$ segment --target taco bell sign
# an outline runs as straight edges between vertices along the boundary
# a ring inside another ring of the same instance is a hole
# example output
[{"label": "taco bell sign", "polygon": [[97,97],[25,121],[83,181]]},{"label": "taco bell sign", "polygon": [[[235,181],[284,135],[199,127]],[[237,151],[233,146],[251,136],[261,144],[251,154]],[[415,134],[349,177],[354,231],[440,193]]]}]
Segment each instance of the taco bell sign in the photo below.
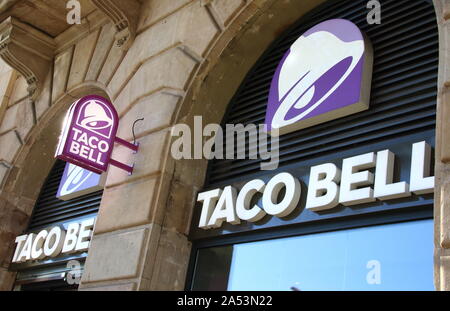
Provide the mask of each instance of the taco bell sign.
[{"label": "taco bell sign", "polygon": [[111,102],[100,96],[94,95],[90,95],[80,99],[72,104],[66,116],[59,144],[56,153],[56,157],[60,159],[88,170],[94,173],[99,174],[106,172],[110,164],[126,171],[131,175],[133,171],[133,167],[117,161],[111,158],[111,155],[116,142],[136,152],[138,151],[138,145],[132,144],[116,136],[119,123],[119,118],[117,112]]},{"label": "taco bell sign", "polygon": [[117,132],[119,118],[114,106],[106,99],[100,96],[91,95],[82,98],[74,103],[70,108],[65,120],[63,130],[57,150],[56,157],[98,174],[106,171],[111,161],[111,156]]},{"label": "taco bell sign", "polygon": [[358,27],[350,21],[342,19],[334,19],[320,23],[306,32],[295,41],[282,59],[274,75],[271,85],[266,116],[266,130],[273,135],[284,134],[339,118],[369,109],[370,89],[372,76],[373,56],[371,44]]}]

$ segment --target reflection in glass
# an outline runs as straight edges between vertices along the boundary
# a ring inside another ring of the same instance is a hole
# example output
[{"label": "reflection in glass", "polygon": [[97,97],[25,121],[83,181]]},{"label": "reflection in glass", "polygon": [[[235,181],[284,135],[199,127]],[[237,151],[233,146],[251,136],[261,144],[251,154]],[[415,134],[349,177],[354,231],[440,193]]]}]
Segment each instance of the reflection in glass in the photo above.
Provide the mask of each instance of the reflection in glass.
[{"label": "reflection in glass", "polygon": [[194,289],[263,290],[289,290],[294,287],[301,290],[434,290],[433,279],[433,220],[427,220],[368,227],[250,243],[239,244],[232,246],[199,250],[196,274],[194,281]]}]

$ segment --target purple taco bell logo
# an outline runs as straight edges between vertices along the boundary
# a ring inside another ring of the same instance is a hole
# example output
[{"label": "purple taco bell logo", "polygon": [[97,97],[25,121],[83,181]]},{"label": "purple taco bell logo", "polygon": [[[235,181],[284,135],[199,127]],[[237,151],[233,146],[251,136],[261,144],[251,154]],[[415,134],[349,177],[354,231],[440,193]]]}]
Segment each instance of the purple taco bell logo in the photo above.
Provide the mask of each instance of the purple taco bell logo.
[{"label": "purple taco bell logo", "polygon": [[98,174],[106,171],[111,160],[111,155],[116,137],[118,125],[118,115],[112,104],[106,99],[102,97],[91,95],[80,99],[72,105],[66,117],[62,134],[56,156],[61,159],[91,171]]},{"label": "purple taco bell logo", "polygon": [[371,44],[356,25],[349,21],[341,19],[334,19],[320,23],[306,32],[295,41],[282,59],[272,80],[266,116],[266,127],[268,132],[274,135],[288,133],[365,110],[369,109],[371,79],[372,75],[373,58]]},{"label": "purple taco bell logo", "polygon": [[68,200],[98,191],[103,189],[105,179],[103,175],[96,174],[90,171],[70,163],[66,163],[66,164],[57,193],[57,198],[64,201]]}]

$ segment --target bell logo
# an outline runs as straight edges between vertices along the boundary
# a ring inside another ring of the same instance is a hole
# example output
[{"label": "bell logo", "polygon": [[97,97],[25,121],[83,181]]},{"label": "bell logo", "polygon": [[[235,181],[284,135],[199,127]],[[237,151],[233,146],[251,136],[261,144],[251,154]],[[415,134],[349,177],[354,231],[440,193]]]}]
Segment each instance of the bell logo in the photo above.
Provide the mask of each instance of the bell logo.
[{"label": "bell logo", "polygon": [[113,114],[110,108],[102,103],[101,101],[92,100],[83,104],[81,108],[81,112],[77,120],[77,124],[85,129],[95,133],[108,139],[111,138],[113,126]]},{"label": "bell logo", "polygon": [[284,56],[278,67],[272,80],[266,116],[266,130],[273,135],[277,135],[277,129],[281,135],[369,109],[371,79],[373,62],[372,49],[369,41],[362,33],[356,25],[349,21],[341,19],[332,19],[319,24],[309,30],[296,40]]}]

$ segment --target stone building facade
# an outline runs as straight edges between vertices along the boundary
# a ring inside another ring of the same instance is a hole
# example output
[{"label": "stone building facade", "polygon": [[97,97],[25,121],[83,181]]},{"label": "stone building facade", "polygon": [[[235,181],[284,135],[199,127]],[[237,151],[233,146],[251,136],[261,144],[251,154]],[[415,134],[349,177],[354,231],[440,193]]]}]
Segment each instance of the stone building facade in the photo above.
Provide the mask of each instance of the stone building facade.
[{"label": "stone building facade", "polygon": [[[80,288],[86,290],[184,290],[191,246],[188,235],[197,192],[203,187],[208,160],[175,161],[170,155],[171,129],[177,123],[193,124],[193,116],[203,116],[205,123],[220,123],[230,100],[243,78],[268,46],[284,29],[325,0],[135,0],[114,0],[81,0],[82,16],[81,25],[66,25],[66,8],[58,4],[61,0],[0,1],[0,54],[3,60],[0,69],[0,290],[11,290],[16,276],[8,269],[15,246],[14,239],[25,229],[42,186],[55,161],[53,156],[65,112],[73,101],[86,94],[99,94],[113,101],[121,119],[119,137],[132,141],[131,125],[136,119],[145,118],[136,128],[136,137],[142,147],[137,155],[132,155],[120,145],[114,150],[114,157],[124,162],[136,164],[132,177],[113,167],[109,169],[106,185]],[[436,183],[434,208],[435,222],[435,287],[440,290],[450,290],[450,140],[448,122],[450,115],[450,0],[433,0],[439,28],[440,65],[439,70],[435,164]]]}]

